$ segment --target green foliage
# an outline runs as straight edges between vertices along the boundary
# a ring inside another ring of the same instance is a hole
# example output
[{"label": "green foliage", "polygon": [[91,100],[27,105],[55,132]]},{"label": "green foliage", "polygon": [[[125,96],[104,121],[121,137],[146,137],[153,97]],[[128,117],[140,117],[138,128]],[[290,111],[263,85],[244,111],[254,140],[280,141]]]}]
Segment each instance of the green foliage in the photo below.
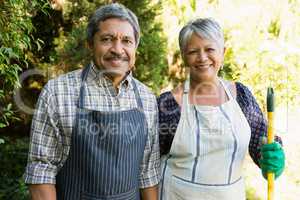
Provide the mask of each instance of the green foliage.
[{"label": "green foliage", "polygon": [[190,5],[193,11],[197,10],[196,9],[196,7],[197,1],[195,0],[190,0]]},{"label": "green foliage", "polygon": [[138,48],[136,65],[134,73],[137,78],[150,87],[158,94],[162,86],[166,80],[168,66],[166,60],[166,49],[167,45],[165,36],[164,36],[162,28],[162,24],[155,19],[160,15],[162,7],[161,3],[151,4],[151,1],[147,0],[139,1],[134,1],[124,0],[118,2],[122,3],[133,11],[138,17],[142,33],[141,36],[140,44]]},{"label": "green foliage", "polygon": [[[251,89],[262,108],[264,109],[267,87],[271,86],[275,89],[276,101],[276,105],[288,105],[290,106],[299,104],[300,83],[300,45],[299,41],[300,29],[300,17],[299,13],[300,5],[300,1],[295,0],[291,1],[279,0],[276,4],[272,4],[267,0],[255,0],[250,4],[246,2],[229,1],[225,4],[217,0],[211,0],[207,2],[203,2],[199,6],[195,6],[193,2],[169,0],[164,3],[164,16],[173,20],[171,21],[163,21],[164,29],[168,39],[168,57],[175,58],[178,47],[177,43],[179,30],[187,21],[198,17],[211,17],[217,20],[223,28],[225,34],[226,48],[226,53],[224,61],[224,68],[219,74],[227,79],[242,82]],[[172,65],[173,61],[168,63]],[[268,10],[271,12],[264,12]]]},{"label": "green foliage", "polygon": [[29,193],[22,177],[23,175],[27,160],[28,147],[29,139],[25,138],[18,139],[13,141],[11,138],[6,137],[1,140],[6,141],[0,145],[0,158],[1,156],[0,164],[0,175],[1,179],[0,184],[0,199],[19,200],[24,200],[29,199]]},{"label": "green foliage", "polygon": [[[166,39],[162,30],[162,24],[156,20],[161,11],[161,3],[153,3],[149,0],[131,1],[133,0],[121,0],[117,3],[121,3],[133,11],[137,16],[139,20],[141,28],[141,38],[137,53],[137,59],[134,74],[137,78],[152,88],[155,92],[159,92],[161,85],[164,83],[168,66],[166,60]],[[55,49],[56,53],[55,60],[58,69],[64,66],[65,71],[70,71],[83,66],[89,62],[91,58],[88,50],[86,47],[86,38],[85,33],[88,17],[100,6],[108,2],[102,0],[86,1],[74,1],[66,1],[64,9],[64,20],[71,23],[71,30],[62,29],[59,36],[55,40],[56,47]]]},{"label": "green foliage", "polygon": [[86,21],[83,21],[77,25],[73,25],[73,29],[69,32],[65,32],[61,31],[59,37],[54,39],[54,44],[56,45],[54,55],[55,53],[55,58],[54,62],[58,63],[57,64],[57,68],[59,68],[63,65],[67,67],[65,72],[74,70],[85,65],[90,61],[91,57],[87,48],[86,47],[86,39],[85,34],[81,33],[85,33],[86,27]]},{"label": "green foliage", "polygon": [[37,10],[43,10],[46,4],[47,6],[46,0],[41,1],[35,0],[30,1],[16,0],[12,0],[8,1],[0,1],[0,77],[0,129],[8,125],[10,120],[16,119],[14,112],[12,109],[12,102],[11,98],[14,88],[20,86],[18,77],[23,68],[27,68],[28,66],[27,52],[35,45],[40,46],[40,40],[34,41],[32,34],[34,28],[31,22],[31,18]]},{"label": "green foliage", "polygon": [[274,20],[273,19],[270,23],[269,27],[268,28],[268,32],[276,38],[279,37],[280,31],[280,20],[278,19]]}]

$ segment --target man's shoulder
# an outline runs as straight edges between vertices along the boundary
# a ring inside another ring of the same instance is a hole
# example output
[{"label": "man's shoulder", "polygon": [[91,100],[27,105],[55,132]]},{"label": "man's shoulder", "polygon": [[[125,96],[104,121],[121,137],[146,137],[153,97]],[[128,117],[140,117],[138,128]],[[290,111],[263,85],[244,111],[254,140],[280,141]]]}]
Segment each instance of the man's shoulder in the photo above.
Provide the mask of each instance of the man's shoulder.
[{"label": "man's shoulder", "polygon": [[45,88],[46,89],[56,93],[59,92],[63,92],[63,90],[71,90],[76,88],[80,85],[81,79],[81,75],[82,69],[77,69],[79,70],[72,71],[65,74],[60,75],[57,77],[49,80],[46,85]]},{"label": "man's shoulder", "polygon": [[157,104],[156,97],[149,87],[144,84],[135,78],[132,79],[135,81],[135,82],[140,96],[143,103],[146,107],[147,109],[145,110],[152,110],[150,111],[157,110]]},{"label": "man's shoulder", "polygon": [[133,77],[133,79],[136,84],[137,88],[142,95],[152,96],[150,97],[155,98],[156,98],[154,94],[150,88],[143,83],[137,79]]}]

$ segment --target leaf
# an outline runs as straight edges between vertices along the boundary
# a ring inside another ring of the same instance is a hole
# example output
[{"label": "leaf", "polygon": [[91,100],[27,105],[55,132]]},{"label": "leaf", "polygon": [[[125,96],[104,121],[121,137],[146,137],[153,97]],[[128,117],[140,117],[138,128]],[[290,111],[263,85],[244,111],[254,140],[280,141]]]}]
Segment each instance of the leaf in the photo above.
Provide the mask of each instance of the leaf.
[{"label": "leaf", "polygon": [[9,110],[11,110],[12,104],[10,103],[8,104],[6,109]]},{"label": "leaf", "polygon": [[0,122],[0,128],[3,128],[7,126],[6,124]]},{"label": "leaf", "polygon": [[0,138],[0,144],[4,144],[5,143],[4,139]]},{"label": "leaf", "polygon": [[190,0],[190,5],[193,11],[195,12],[196,10],[196,0]]}]

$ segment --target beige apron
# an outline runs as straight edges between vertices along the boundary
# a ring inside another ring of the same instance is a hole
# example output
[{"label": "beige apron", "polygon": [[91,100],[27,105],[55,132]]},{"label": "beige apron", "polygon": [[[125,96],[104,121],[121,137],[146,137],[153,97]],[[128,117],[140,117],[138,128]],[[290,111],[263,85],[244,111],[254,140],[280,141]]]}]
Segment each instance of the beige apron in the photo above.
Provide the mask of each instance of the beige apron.
[{"label": "beige apron", "polygon": [[169,154],[166,156],[162,157],[162,180],[160,186],[160,200],[242,200],[246,199],[244,182],[242,176],[242,166],[248,147],[251,133],[249,125],[243,113],[235,99],[234,99],[222,80],[220,81],[225,90],[229,100],[219,106],[210,106],[190,105],[188,102],[189,80],[186,80],[184,87],[183,102],[180,119]]}]

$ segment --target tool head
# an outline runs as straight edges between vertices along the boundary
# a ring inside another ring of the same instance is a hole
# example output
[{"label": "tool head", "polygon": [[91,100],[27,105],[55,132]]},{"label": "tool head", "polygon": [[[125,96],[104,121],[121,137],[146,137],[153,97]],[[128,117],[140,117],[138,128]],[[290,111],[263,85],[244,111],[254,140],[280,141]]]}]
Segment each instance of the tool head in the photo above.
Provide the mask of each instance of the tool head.
[{"label": "tool head", "polygon": [[267,92],[267,112],[274,112],[275,102],[275,100],[274,91],[272,87],[268,87]]}]

